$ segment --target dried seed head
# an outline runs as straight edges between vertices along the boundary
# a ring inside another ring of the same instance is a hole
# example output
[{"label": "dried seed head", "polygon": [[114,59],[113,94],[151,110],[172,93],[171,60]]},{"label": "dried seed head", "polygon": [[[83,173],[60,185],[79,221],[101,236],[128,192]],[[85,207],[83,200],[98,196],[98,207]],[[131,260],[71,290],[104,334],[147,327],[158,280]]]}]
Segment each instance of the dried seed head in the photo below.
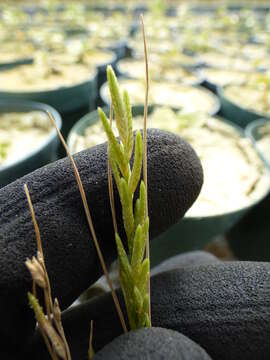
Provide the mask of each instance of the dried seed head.
[{"label": "dried seed head", "polygon": [[[66,359],[66,354],[65,345],[63,341],[52,324],[45,316],[37,298],[32,294],[28,292],[28,296],[29,302],[31,307],[34,311],[38,325],[43,331],[50,340],[52,344],[52,346],[58,356],[62,359]],[[31,262],[31,260],[27,259],[28,260]]]},{"label": "dried seed head", "polygon": [[59,323],[61,323],[61,312],[58,300],[57,299],[56,297],[54,303],[53,307],[53,311],[55,320]]},{"label": "dried seed head", "polygon": [[41,288],[46,288],[46,279],[44,269],[43,267],[37,259],[36,257],[32,257],[32,260],[28,258],[27,259],[25,263],[25,264],[30,272],[33,279]]},{"label": "dried seed head", "polygon": [[45,322],[42,325],[42,326],[44,330],[51,342],[58,356],[62,359],[66,359],[66,354],[65,345],[63,341],[59,335],[50,322],[46,319],[45,318]]}]

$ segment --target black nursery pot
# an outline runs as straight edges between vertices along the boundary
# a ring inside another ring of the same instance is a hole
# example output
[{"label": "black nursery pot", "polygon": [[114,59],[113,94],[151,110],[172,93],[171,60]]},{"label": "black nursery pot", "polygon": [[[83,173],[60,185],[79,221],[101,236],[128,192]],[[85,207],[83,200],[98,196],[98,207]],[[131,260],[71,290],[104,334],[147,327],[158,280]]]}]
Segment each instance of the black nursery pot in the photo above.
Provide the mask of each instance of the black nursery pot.
[{"label": "black nursery pot", "polygon": [[244,128],[250,123],[255,120],[263,117],[263,114],[258,113],[254,111],[249,110],[240,106],[236,103],[227,98],[227,97],[224,92],[224,88],[218,87],[217,90],[217,94],[219,98],[221,106],[221,115],[228,119],[239,126],[243,128]]},{"label": "black nursery pot", "polygon": [[[56,159],[57,155],[58,138],[56,132],[52,130],[45,142],[44,142],[37,148],[12,164],[0,167],[0,188],[30,172]],[[45,112],[49,111],[56,123],[59,129],[61,129],[62,123],[61,117],[57,111],[51,107],[47,105],[35,102],[25,101],[13,101],[0,101],[0,113],[5,113],[14,112],[23,113],[33,111],[40,111]]]},{"label": "black nursery pot", "polygon": [[[107,78],[106,73],[107,66],[110,65],[113,67],[115,67],[118,60],[117,58],[117,54],[116,52],[112,52],[112,56],[110,60],[108,62],[102,63],[97,66],[98,76],[97,81],[97,85],[98,89],[100,88],[102,84],[106,81]],[[120,46],[121,50],[122,52],[122,48]]]},{"label": "black nursery pot", "polygon": [[[117,62],[118,61],[126,57],[129,57],[131,53],[131,49],[129,48],[128,43],[126,40],[120,40],[112,43],[108,48],[108,50],[112,51],[115,53]],[[115,68],[116,66],[116,62],[114,62]]]},{"label": "black nursery pot", "polygon": [[[235,226],[227,234],[227,238],[231,248],[237,257],[243,260],[247,260],[270,261],[270,246],[269,239],[270,227],[268,215],[270,211],[270,192],[265,199],[253,209]],[[245,131],[247,136],[250,137],[253,143],[261,157],[270,171],[270,163],[265,154],[260,149],[257,144],[257,142],[261,137],[260,129],[267,124],[269,124],[270,121],[265,119],[259,119],[249,124]]]},{"label": "black nursery pot", "polygon": [[33,58],[29,57],[22,57],[24,58],[19,58],[13,61],[7,62],[0,62],[0,70],[3,70],[10,69],[17,66],[21,65],[25,65],[32,64],[33,62]]},{"label": "black nursery pot", "polygon": [[270,171],[270,161],[269,161],[267,156],[259,147],[257,142],[262,138],[262,134],[261,131],[266,124],[267,126],[270,122],[270,119],[258,119],[248,125],[245,130],[246,135],[250,138],[261,157]]}]

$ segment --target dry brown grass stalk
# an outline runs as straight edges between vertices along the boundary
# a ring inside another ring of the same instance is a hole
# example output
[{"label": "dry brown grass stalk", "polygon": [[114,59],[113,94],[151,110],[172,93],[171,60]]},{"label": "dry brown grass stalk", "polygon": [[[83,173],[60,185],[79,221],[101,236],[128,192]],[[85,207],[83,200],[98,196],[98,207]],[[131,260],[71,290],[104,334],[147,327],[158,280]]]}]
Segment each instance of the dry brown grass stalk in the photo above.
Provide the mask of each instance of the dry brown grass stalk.
[{"label": "dry brown grass stalk", "polygon": [[[41,334],[44,340],[51,357],[53,360],[57,360],[59,355],[63,360],[71,360],[70,350],[66,340],[61,320],[61,311],[57,299],[55,299],[55,305],[53,305],[52,299],[51,288],[48,274],[45,263],[40,233],[33,206],[27,184],[24,184],[24,188],[28,203],[31,215],[35,230],[37,245],[37,257],[33,257],[32,260],[28,259],[26,261],[26,265],[32,275],[33,283],[33,295],[29,294],[30,303],[34,310]],[[43,313],[43,311],[38,302],[36,289],[36,285],[38,285],[43,289],[47,318]]]},{"label": "dry brown grass stalk", "polygon": [[107,267],[105,263],[104,258],[99,245],[94,227],[91,216],[86,197],[84,189],[79,173],[78,169],[72,156],[62,135],[56,124],[56,123],[51,114],[47,112],[50,119],[56,131],[61,142],[64,147],[67,154],[71,162],[75,175],[78,186],[83,204],[88,224],[94,243],[100,262],[108,284],[110,288],[117,312],[124,332],[128,331],[118,298],[112,284]]},{"label": "dry brown grass stalk", "polygon": [[[148,53],[146,39],[143,15],[140,15],[141,20],[144,48],[145,62],[146,84],[145,100],[144,109],[144,117],[143,140],[144,149],[143,154],[143,173],[144,181],[146,189],[146,211],[145,218],[149,217],[148,216],[148,193],[147,170],[147,124],[148,108],[149,86],[149,72],[148,57]],[[150,279],[149,275],[148,284],[149,306],[148,315],[151,323],[151,294]],[[150,259],[150,254],[149,235],[146,242],[146,258]]]},{"label": "dry brown grass stalk", "polygon": [[88,358],[89,360],[93,359],[94,355],[93,342],[93,320],[91,320],[90,325],[90,332],[89,343]]}]

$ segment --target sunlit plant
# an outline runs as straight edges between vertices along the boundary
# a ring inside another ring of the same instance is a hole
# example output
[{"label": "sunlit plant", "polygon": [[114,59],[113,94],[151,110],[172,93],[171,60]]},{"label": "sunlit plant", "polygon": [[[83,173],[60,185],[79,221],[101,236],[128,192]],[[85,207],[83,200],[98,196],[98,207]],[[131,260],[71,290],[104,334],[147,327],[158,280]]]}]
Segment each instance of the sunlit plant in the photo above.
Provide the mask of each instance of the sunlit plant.
[{"label": "sunlit plant", "polygon": [[[149,218],[147,215],[147,201],[146,188],[143,180],[140,180],[143,160],[143,142],[141,132],[137,129],[135,137],[135,145],[134,145],[132,121],[132,114],[129,97],[127,91],[121,92],[116,77],[110,65],[107,69],[107,76],[116,124],[119,134],[119,142],[113,132],[109,120],[101,108],[97,109],[108,139],[108,156],[119,195],[122,207],[122,215],[126,236],[127,252],[122,239],[116,230],[115,237],[117,247],[119,264],[119,277],[125,300],[130,325],[131,329],[135,329],[150,326],[149,311],[148,281],[149,275],[149,259],[145,257],[145,252],[149,229]],[[134,197],[137,187],[139,187],[139,196],[136,200]],[[133,151],[134,146],[134,160],[132,165],[131,160]]]}]

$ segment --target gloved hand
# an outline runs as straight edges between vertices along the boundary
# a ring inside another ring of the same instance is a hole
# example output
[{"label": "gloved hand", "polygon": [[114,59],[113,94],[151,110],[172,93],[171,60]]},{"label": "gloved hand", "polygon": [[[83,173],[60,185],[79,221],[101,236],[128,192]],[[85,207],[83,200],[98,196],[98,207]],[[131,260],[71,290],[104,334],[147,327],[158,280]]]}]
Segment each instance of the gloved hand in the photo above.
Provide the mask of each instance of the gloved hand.
[{"label": "gloved hand", "polygon": [[[30,213],[23,188],[24,182],[28,185],[40,230],[46,264],[52,287],[52,296],[58,298],[62,310],[69,306],[80,294],[101,276],[102,272],[86,220],[79,192],[69,158],[65,158],[35,171],[0,190],[0,314],[1,322],[0,335],[1,343],[0,356],[2,360],[18,359],[34,333],[35,323],[33,312],[29,309],[27,294],[32,285],[32,279],[25,265],[26,258],[36,255],[36,240]],[[177,136],[166,132],[152,129],[148,131],[148,179],[150,230],[150,240],[180,219],[195,201],[201,189],[203,178],[201,164],[193,149],[184,141]],[[115,241],[108,193],[107,172],[107,146],[103,144],[77,154],[74,158],[81,176],[99,243],[108,266],[116,257]],[[120,201],[116,194],[116,212],[120,235],[123,231]]]}]

